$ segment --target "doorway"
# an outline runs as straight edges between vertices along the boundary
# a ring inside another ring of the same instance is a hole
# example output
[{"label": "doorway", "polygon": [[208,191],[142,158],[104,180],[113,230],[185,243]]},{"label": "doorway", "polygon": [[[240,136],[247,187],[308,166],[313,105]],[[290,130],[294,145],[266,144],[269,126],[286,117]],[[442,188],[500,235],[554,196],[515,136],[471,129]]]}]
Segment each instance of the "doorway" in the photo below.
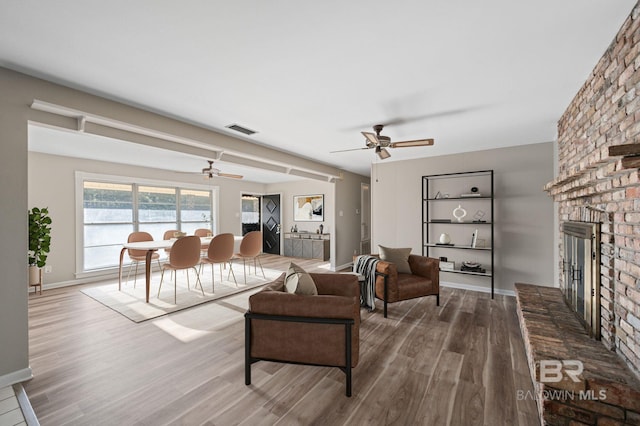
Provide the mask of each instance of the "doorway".
[{"label": "doorway", "polygon": [[260,231],[260,221],[261,199],[259,195],[246,194],[242,194],[241,206],[242,234],[243,236],[252,231]]},{"label": "doorway", "polygon": [[361,231],[360,254],[367,254],[371,253],[371,235],[370,231],[371,215],[371,207],[370,188],[369,184],[361,183]]}]

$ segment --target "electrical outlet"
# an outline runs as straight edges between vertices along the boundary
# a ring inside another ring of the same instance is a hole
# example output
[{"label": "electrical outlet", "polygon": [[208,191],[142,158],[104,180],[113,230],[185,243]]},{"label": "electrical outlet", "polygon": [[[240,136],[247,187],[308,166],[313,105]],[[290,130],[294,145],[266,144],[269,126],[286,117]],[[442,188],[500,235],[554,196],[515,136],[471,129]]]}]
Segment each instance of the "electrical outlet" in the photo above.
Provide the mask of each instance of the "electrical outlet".
[{"label": "electrical outlet", "polygon": [[52,271],[52,266],[50,265],[45,265],[44,270],[45,273],[51,273]]}]

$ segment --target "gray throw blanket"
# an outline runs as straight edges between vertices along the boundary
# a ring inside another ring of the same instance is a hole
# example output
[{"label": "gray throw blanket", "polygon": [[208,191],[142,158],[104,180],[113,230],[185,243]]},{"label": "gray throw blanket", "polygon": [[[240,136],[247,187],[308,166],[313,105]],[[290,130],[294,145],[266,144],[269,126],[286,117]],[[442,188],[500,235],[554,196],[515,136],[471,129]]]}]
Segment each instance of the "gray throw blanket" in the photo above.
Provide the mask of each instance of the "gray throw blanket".
[{"label": "gray throw blanket", "polygon": [[353,267],[353,272],[357,273],[364,276],[364,281],[361,285],[361,294],[360,298],[361,306],[367,308],[371,313],[375,308],[375,285],[376,277],[375,272],[379,259],[375,257],[367,255],[361,255],[356,258]]}]

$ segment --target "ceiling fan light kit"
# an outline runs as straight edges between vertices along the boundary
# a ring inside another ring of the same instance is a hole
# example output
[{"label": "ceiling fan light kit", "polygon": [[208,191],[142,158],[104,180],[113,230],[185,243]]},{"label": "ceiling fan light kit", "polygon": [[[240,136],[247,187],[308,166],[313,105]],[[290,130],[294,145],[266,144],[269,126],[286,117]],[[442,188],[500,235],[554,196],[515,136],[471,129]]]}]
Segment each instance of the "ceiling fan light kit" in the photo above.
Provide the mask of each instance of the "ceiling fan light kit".
[{"label": "ceiling fan light kit", "polygon": [[202,174],[206,177],[210,179],[214,177],[221,177],[237,179],[242,179],[243,177],[242,175],[223,173],[218,169],[212,166],[214,162],[208,159],[209,167],[202,169]]},{"label": "ceiling fan light kit", "polygon": [[384,148],[383,148],[380,146],[376,146],[375,152],[379,157],[379,158],[383,160],[390,157],[391,156],[389,152]]},{"label": "ceiling fan light kit", "polygon": [[386,148],[399,148],[425,146],[430,146],[434,144],[434,139],[423,139],[406,141],[392,142],[390,137],[380,134],[384,127],[384,125],[378,125],[373,126],[375,133],[367,132],[360,132],[366,138],[365,145],[367,147],[335,151],[331,151],[333,153],[375,148],[375,151],[379,158],[383,160],[390,157],[391,155]]}]

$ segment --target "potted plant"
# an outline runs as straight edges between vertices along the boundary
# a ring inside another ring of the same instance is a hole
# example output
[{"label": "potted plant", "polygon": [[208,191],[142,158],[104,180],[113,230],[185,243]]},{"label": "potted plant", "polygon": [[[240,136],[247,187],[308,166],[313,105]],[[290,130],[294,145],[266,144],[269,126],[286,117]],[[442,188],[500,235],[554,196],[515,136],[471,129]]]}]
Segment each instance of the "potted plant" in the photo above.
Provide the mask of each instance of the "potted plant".
[{"label": "potted plant", "polygon": [[41,271],[39,270],[45,266],[47,257],[50,250],[51,236],[51,230],[50,226],[52,222],[49,216],[48,208],[41,208],[35,207],[29,211],[29,247],[28,251],[29,273],[29,285],[40,283]]}]

